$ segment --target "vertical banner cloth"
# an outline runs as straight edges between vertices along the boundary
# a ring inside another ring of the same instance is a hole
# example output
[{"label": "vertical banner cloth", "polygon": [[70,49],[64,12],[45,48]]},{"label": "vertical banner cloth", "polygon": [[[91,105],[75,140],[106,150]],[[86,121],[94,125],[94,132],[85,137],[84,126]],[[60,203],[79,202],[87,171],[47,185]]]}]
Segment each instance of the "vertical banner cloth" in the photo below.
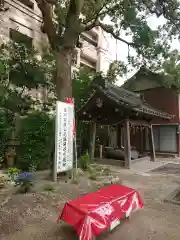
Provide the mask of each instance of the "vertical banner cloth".
[{"label": "vertical banner cloth", "polygon": [[[74,99],[70,98],[66,98],[65,97],[64,102],[71,104],[75,105],[74,104]],[[75,119],[75,115],[74,113],[73,127],[73,136],[75,136],[76,132]]]},{"label": "vertical banner cloth", "polygon": [[71,225],[76,231],[78,235],[80,240],[90,240],[97,236],[101,233],[109,228],[115,222],[125,217],[129,217],[131,213],[143,207],[144,204],[138,192],[135,190],[119,184],[114,184],[99,190],[99,191],[85,195],[74,200],[68,201],[64,206],[62,213],[58,216],[57,223],[61,220]]},{"label": "vertical banner cloth", "polygon": [[73,167],[73,138],[74,118],[74,104],[71,104],[63,102],[57,101],[56,106],[56,115],[55,144],[55,156],[57,167],[57,173],[71,170]]}]

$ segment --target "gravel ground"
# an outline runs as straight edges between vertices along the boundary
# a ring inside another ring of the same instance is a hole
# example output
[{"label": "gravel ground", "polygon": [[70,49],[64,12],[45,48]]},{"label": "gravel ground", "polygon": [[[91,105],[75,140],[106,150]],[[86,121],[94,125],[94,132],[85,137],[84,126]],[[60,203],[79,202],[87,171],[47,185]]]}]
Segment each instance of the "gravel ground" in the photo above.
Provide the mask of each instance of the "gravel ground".
[{"label": "gravel ground", "polygon": [[[56,221],[58,214],[66,200],[93,190],[97,187],[95,184],[91,184],[85,177],[81,177],[78,185],[73,184],[61,183],[55,186],[57,191],[48,194],[43,192],[37,194],[19,195],[12,195],[10,199],[2,206],[0,208],[0,240],[74,240],[75,236],[73,230],[62,223],[57,225]],[[112,168],[111,168],[115,176],[119,176],[120,179],[123,180],[123,184],[129,186],[136,188],[140,193],[144,199],[145,203],[145,208],[134,214],[129,222],[128,221],[111,233],[100,239],[109,240],[116,240],[120,239],[127,240],[179,240],[180,232],[179,224],[180,206],[174,205],[169,203],[165,203],[163,200],[180,185],[180,181],[179,176],[173,175],[154,173],[147,174],[147,176],[141,175],[137,175],[126,170],[119,170],[118,172],[116,167]],[[38,187],[42,189],[42,185],[45,182],[41,182]]]}]

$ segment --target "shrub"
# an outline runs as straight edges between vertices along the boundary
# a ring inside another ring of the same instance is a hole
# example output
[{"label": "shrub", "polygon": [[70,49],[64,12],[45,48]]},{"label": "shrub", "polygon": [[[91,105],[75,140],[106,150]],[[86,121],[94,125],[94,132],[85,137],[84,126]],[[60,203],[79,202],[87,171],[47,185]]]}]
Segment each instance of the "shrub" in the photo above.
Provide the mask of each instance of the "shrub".
[{"label": "shrub", "polygon": [[85,172],[88,168],[89,164],[89,155],[87,151],[85,154],[80,157],[80,166]]},{"label": "shrub", "polygon": [[12,123],[13,125],[13,114],[10,113],[6,110],[0,108],[0,156],[3,160],[6,145],[7,143],[7,141],[11,135],[13,126]]},{"label": "shrub", "polygon": [[17,168],[8,168],[8,175],[9,179],[11,182],[15,182],[15,180],[18,176],[20,172],[21,171]]},{"label": "shrub", "polygon": [[53,119],[51,119],[47,113],[38,111],[34,111],[36,112],[31,113],[23,120],[22,121],[20,132],[19,131],[20,146],[18,150],[18,159],[17,166],[23,170],[27,171],[33,171],[46,169],[49,167],[50,163],[50,158],[53,144],[54,136]]},{"label": "shrub", "polygon": [[29,164],[28,171],[31,172],[36,172],[37,168],[37,164],[32,162],[32,163]]},{"label": "shrub", "polygon": [[33,187],[34,181],[33,183],[33,178],[32,174],[25,172],[22,173],[21,172],[15,180],[16,186],[18,186],[21,188],[19,189],[21,193],[25,193],[30,192],[32,185]]}]

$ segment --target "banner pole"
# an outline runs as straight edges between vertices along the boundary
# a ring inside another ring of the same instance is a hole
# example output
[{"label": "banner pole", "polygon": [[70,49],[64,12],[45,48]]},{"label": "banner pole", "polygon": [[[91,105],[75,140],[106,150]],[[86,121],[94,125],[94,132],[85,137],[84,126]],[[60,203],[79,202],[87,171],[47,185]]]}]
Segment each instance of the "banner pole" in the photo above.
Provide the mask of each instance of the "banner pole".
[{"label": "banner pole", "polygon": [[[75,112],[75,108],[74,111],[74,128],[73,132],[74,132],[73,136],[74,134],[73,139],[74,139],[73,142],[73,147],[74,153],[73,155],[75,159],[75,168],[74,165],[74,158],[73,161],[73,165],[72,174],[73,180],[76,180],[77,176],[77,150],[76,135],[76,123]],[[74,106],[75,106],[74,100],[73,102]]]},{"label": "banner pole", "polygon": [[77,144],[76,139],[77,141],[76,136],[76,130],[75,133],[75,140],[74,138],[75,142],[75,180],[77,177]]},{"label": "banner pole", "polygon": [[58,118],[57,120],[58,112],[58,102],[56,102],[56,110],[55,125],[55,147],[54,149],[55,151],[53,163],[54,163],[53,166],[53,181],[56,182],[57,182],[57,135],[58,125],[57,127],[58,123]]}]

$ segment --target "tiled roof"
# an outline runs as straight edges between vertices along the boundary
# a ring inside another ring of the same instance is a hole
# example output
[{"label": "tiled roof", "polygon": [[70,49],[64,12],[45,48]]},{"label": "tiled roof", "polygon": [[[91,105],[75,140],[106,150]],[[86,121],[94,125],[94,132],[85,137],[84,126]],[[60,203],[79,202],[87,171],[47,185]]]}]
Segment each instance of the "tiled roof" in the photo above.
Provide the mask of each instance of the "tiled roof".
[{"label": "tiled roof", "polygon": [[99,85],[98,87],[97,85],[97,89],[104,93],[108,98],[116,102],[117,104],[125,106],[126,108],[130,108],[135,111],[138,112],[142,112],[148,115],[156,116],[167,119],[171,119],[173,116],[167,113],[161,111],[152,107],[147,103],[141,100],[141,99],[137,94],[125,89],[121,87],[119,87],[109,83],[106,83],[106,87],[105,88]]}]

